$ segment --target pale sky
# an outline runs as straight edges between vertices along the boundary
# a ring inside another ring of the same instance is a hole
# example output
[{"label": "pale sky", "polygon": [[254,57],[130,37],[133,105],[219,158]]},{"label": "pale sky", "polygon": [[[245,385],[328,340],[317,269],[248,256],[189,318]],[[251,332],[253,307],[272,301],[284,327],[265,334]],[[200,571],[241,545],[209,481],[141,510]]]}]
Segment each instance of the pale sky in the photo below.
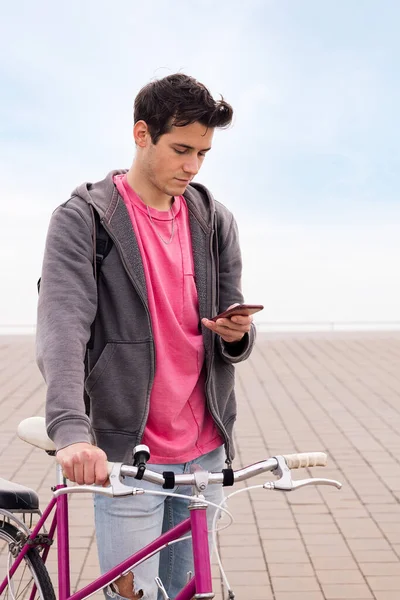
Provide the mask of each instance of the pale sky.
[{"label": "pale sky", "polygon": [[243,283],[246,300],[266,305],[257,321],[280,322],[329,321],[400,322],[400,234],[399,166],[400,46],[398,31],[400,4],[397,0],[259,0],[237,1],[181,0],[132,1],[72,0],[68,2],[0,0],[0,154],[2,230],[0,327],[34,325],[36,318],[36,281],[40,274],[46,230],[51,213],[80,182],[101,180],[110,169],[129,167],[133,158],[132,107],[136,92],[150,80],[181,70],[206,84],[214,95],[222,94],[235,108],[235,122],[229,130],[216,132],[213,148],[197,178],[234,212],[240,228],[244,265]]}]

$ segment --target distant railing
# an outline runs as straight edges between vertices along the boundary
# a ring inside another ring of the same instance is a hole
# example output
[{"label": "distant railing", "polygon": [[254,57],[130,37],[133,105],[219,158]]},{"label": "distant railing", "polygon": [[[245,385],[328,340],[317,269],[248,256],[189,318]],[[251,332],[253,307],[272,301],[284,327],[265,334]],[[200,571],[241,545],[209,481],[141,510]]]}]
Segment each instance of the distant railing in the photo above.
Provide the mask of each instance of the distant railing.
[{"label": "distant railing", "polygon": [[260,321],[256,320],[257,329],[261,331],[304,331],[367,331],[395,331],[400,330],[400,321],[306,321],[302,322],[298,321]]},{"label": "distant railing", "polygon": [[0,325],[0,335],[34,335],[36,331],[36,325]]},{"label": "distant railing", "polygon": [[[255,319],[257,329],[261,332],[297,332],[306,332],[329,331],[333,332],[350,331],[396,331],[400,330],[400,321],[263,321]],[[18,324],[14,325],[0,325],[0,335],[34,335],[36,330],[36,325],[23,325]]]}]

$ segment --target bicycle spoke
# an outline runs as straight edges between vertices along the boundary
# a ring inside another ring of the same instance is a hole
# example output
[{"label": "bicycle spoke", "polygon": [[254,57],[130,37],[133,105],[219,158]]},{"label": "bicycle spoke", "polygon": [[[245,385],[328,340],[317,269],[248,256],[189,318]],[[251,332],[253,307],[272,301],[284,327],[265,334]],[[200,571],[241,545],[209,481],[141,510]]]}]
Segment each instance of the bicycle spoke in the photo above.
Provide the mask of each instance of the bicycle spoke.
[{"label": "bicycle spoke", "polygon": [[[29,549],[11,578],[10,584],[4,590],[3,598],[11,600],[56,600],[53,588],[48,573],[40,555],[36,548]],[[0,532],[0,540],[1,572],[6,574],[15,558],[10,552],[10,544],[13,544],[13,549],[19,551],[20,533],[16,527],[9,523],[3,522]]]}]

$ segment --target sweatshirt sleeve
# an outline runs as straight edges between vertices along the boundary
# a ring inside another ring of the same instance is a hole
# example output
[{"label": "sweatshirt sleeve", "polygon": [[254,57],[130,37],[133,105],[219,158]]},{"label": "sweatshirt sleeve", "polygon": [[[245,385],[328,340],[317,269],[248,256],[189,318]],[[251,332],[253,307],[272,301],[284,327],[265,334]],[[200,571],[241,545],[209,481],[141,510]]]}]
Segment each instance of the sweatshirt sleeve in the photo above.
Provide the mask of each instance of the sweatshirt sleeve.
[{"label": "sweatshirt sleeve", "polygon": [[[238,227],[232,214],[229,219],[220,219],[220,226],[219,237],[220,241],[219,254],[219,308],[220,312],[224,311],[231,305],[235,303],[242,304],[244,300],[241,287],[242,267],[242,261],[239,240]],[[247,359],[251,352],[255,341],[256,331],[254,324],[252,324],[250,332],[245,335],[240,342],[232,344],[224,342],[218,335],[218,347],[223,358],[228,362],[237,363]]]},{"label": "sweatshirt sleeve", "polygon": [[87,343],[90,337],[91,325],[95,317],[97,308],[97,288],[93,272],[93,251],[92,228],[90,210],[87,204],[82,208],[74,207],[69,203],[60,207],[54,212],[49,225],[45,248],[39,297],[36,340],[37,362],[47,385],[46,410],[46,424],[49,437],[54,441],[57,450],[76,442],[90,442],[90,422],[85,413],[84,396],[84,362]]}]

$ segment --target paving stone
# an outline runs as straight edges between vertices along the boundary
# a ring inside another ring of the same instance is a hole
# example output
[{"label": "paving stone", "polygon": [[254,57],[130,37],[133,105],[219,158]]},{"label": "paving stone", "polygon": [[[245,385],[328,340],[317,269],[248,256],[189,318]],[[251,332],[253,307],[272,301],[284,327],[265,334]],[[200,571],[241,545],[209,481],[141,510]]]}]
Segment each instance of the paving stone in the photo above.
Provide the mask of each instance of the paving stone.
[{"label": "paving stone", "polygon": [[[259,334],[256,347],[250,359],[237,367],[237,394],[239,413],[235,436],[237,448],[236,467],[278,454],[324,449],[329,455],[328,468],[293,471],[294,479],[312,476],[332,477],[344,481],[342,491],[331,488],[307,488],[288,494],[258,490],[232,498],[229,505],[237,524],[218,535],[222,557],[238,600],[392,600],[400,598],[400,381],[398,373],[400,357],[400,332],[350,333]],[[0,340],[0,477],[11,478],[38,491],[42,508],[51,497],[51,487],[54,482],[54,461],[39,449],[30,447],[17,438],[15,431],[19,421],[28,416],[44,414],[45,386],[34,362],[34,338],[3,336]],[[71,578],[73,587],[86,585],[99,571],[94,531],[92,497],[75,496],[70,503],[71,549]],[[218,570],[213,561],[215,600],[223,600]],[[273,473],[256,477],[249,485],[275,479]],[[53,553],[48,563],[51,574],[56,576],[56,557]]]}]

